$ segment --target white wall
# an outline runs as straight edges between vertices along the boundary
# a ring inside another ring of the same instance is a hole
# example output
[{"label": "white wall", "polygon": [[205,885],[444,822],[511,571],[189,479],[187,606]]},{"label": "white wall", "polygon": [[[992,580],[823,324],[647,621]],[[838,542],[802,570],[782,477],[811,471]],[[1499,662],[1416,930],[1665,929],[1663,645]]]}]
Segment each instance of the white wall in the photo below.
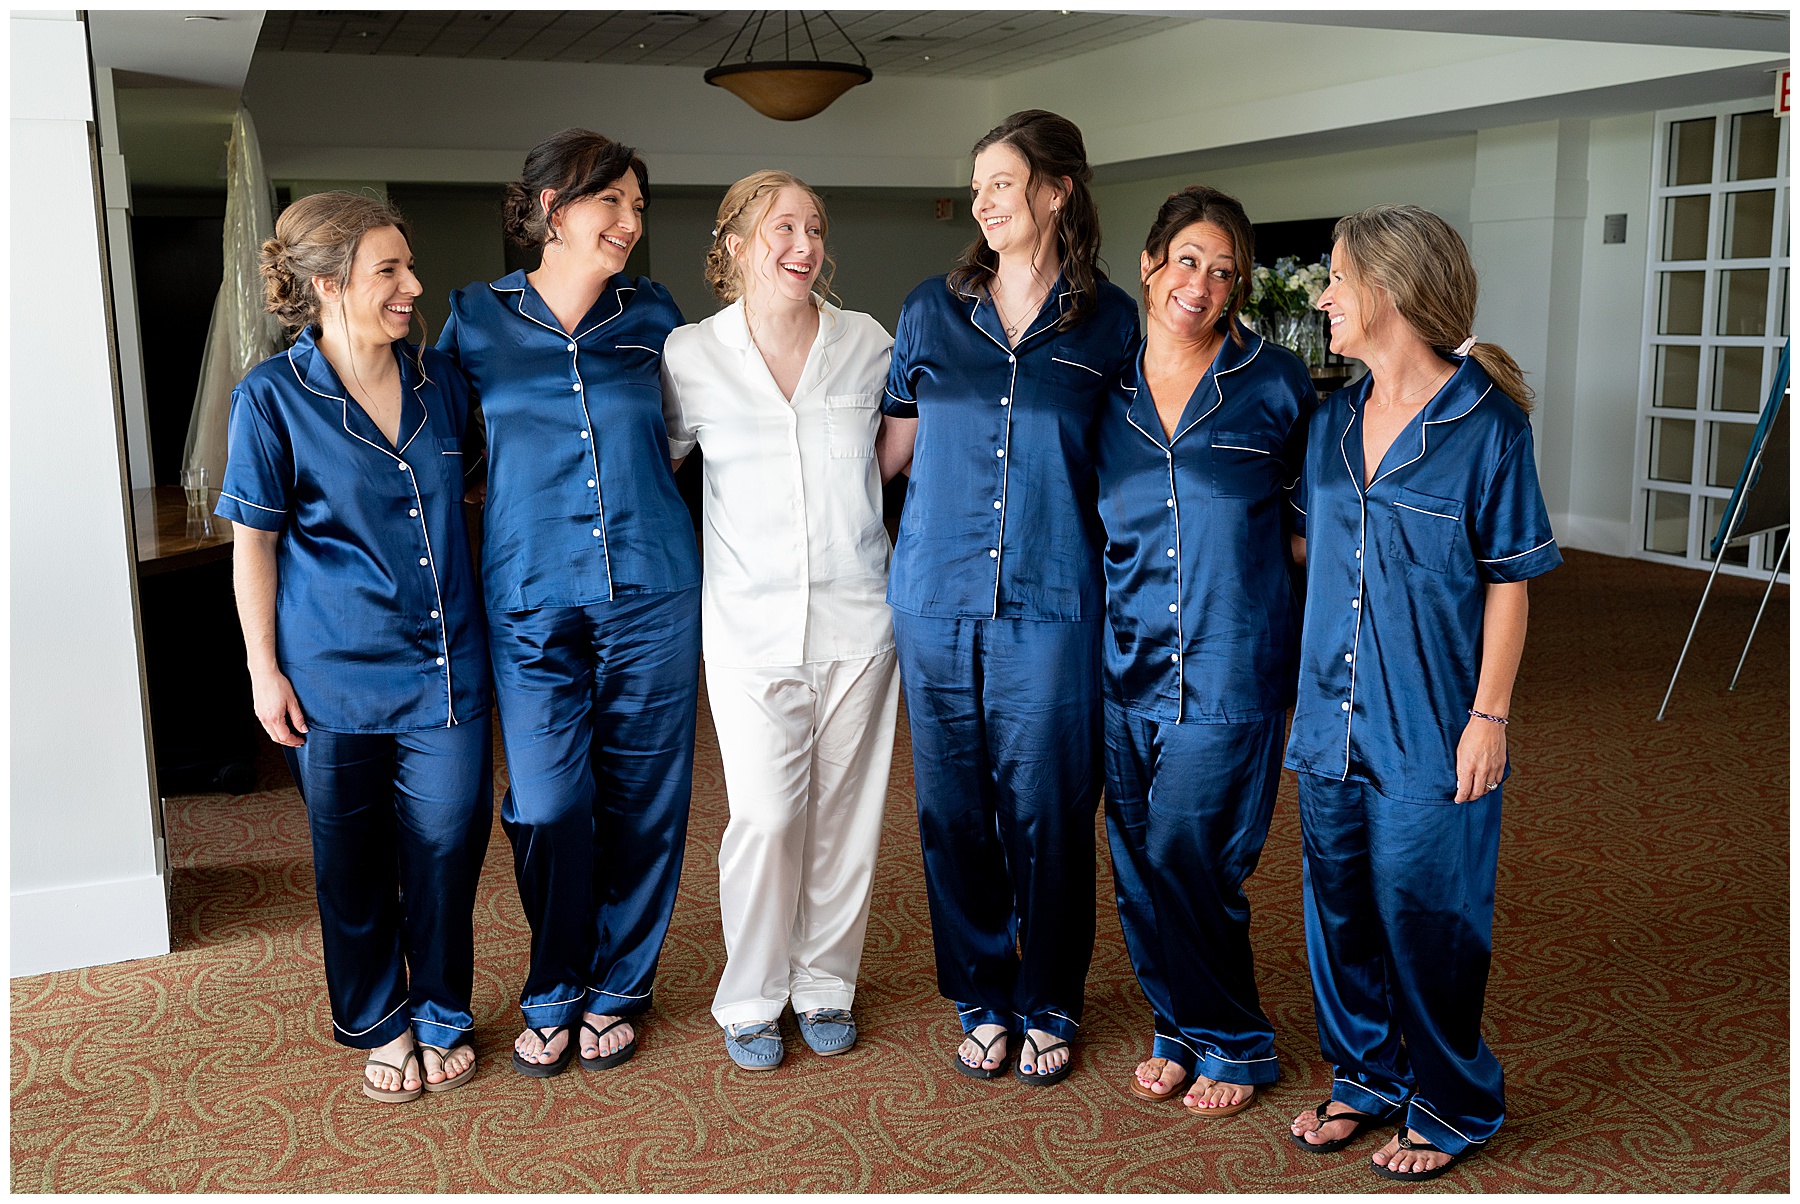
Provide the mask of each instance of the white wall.
[{"label": "white wall", "polygon": [[[166,896],[159,863],[151,762],[142,690],[120,409],[114,391],[105,312],[105,277],[90,138],[90,87],[84,29],[72,16],[10,17],[12,222],[11,501],[11,969],[16,976],[168,952]],[[58,237],[42,237],[42,197],[59,199]]]}]

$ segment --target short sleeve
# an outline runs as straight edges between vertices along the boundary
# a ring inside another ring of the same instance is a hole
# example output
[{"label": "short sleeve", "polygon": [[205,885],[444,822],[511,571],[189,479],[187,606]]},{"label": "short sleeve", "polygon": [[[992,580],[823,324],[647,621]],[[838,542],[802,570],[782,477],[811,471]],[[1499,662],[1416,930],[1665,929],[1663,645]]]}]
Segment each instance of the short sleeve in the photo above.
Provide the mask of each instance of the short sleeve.
[{"label": "short sleeve", "polygon": [[1309,375],[1294,373],[1290,382],[1297,395],[1298,413],[1283,442],[1280,454],[1281,468],[1280,482],[1289,495],[1286,512],[1289,528],[1295,533],[1304,536],[1306,499],[1305,463],[1311,423],[1315,414],[1322,407]]},{"label": "short sleeve", "polygon": [[1487,582],[1518,582],[1540,575],[1563,563],[1543,502],[1536,470],[1530,428],[1526,427],[1501,451],[1493,473],[1479,501],[1474,520],[1475,555],[1480,577]]},{"label": "short sleeve", "polygon": [[230,521],[263,530],[278,531],[283,527],[290,507],[289,491],[293,470],[293,456],[285,438],[252,391],[241,384],[233,392],[228,423],[228,459],[215,514]]},{"label": "short sleeve", "polygon": [[465,486],[474,489],[485,477],[486,449],[485,423],[474,381],[462,369],[460,346],[459,292],[451,292],[448,304],[448,314],[435,349],[450,361],[450,371],[457,377],[458,389],[452,398],[461,426],[459,436],[464,442]]},{"label": "short sleeve", "polygon": [[900,419],[917,419],[918,409],[913,391],[914,369],[912,363],[917,325],[916,306],[910,302],[903,307],[897,323],[889,364],[886,389],[881,408],[883,414]]},{"label": "short sleeve", "polygon": [[662,407],[668,440],[668,453],[671,460],[682,460],[694,450],[697,440],[688,422],[676,376],[669,364],[671,355],[679,358],[682,354],[678,340],[676,346],[666,346],[661,361]]}]

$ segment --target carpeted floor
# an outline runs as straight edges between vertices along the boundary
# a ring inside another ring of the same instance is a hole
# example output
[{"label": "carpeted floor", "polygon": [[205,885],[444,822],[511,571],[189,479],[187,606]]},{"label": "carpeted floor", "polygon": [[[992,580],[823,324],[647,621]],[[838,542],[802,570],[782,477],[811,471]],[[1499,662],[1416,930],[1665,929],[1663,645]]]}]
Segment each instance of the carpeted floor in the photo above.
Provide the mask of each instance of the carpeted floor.
[{"label": "carpeted floor", "polygon": [[[1148,1048],[1149,1014],[1128,968],[1103,867],[1099,932],[1077,1074],[1056,1089],[972,1082],[948,1068],[957,1025],[935,990],[903,720],[858,1008],[863,1043],[848,1057],[816,1059],[789,1028],[789,1061],[773,1075],[734,1071],[707,1011],[721,958],[714,855],[726,815],[717,754],[704,706],[687,869],[639,1057],[616,1071],[527,1080],[506,1067],[528,940],[497,821],[478,903],[477,1024],[484,1066],[466,1089],[392,1108],[367,1102],[357,1088],[356,1054],[331,1044],[304,813],[276,760],[264,793],[169,800],[176,951],[169,956],[11,982],[11,1184],[14,1191],[1202,1191],[1358,1192],[1393,1187],[1365,1169],[1373,1137],[1336,1156],[1308,1156],[1289,1145],[1285,1122],[1328,1090],[1329,1073],[1317,1056],[1301,939],[1297,823],[1289,774],[1252,895],[1262,997],[1276,1024],[1284,1077],[1247,1113],[1215,1123],[1131,1098],[1125,1080]],[[1486,1032],[1507,1071],[1508,1124],[1484,1152],[1434,1187],[1446,1191],[1787,1191],[1788,1187],[1788,602],[1778,589],[1738,691],[1724,690],[1759,595],[1757,583],[1722,577],[1666,723],[1652,722],[1703,579],[1694,572],[1573,552],[1566,567],[1533,584],[1532,632],[1518,689]]]}]

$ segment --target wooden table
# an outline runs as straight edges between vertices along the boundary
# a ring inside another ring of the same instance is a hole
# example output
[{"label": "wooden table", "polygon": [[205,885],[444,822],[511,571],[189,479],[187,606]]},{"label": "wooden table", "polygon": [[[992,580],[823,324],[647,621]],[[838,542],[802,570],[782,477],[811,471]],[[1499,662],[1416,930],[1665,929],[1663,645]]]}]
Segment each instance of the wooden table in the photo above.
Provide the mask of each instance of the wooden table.
[{"label": "wooden table", "polygon": [[[176,485],[132,490],[133,518],[136,536],[139,578],[230,559],[233,529],[230,521],[216,516],[209,517],[210,531],[203,530],[201,524],[188,522],[184,490]],[[208,514],[217,499],[217,491],[209,491]]]}]

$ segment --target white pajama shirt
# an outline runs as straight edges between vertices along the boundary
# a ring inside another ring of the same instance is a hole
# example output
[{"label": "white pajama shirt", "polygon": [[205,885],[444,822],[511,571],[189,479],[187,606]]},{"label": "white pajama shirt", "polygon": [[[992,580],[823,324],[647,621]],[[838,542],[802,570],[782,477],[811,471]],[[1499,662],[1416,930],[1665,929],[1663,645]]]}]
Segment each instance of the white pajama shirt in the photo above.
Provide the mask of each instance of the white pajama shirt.
[{"label": "white pajama shirt", "polygon": [[720,1025],[774,1020],[790,1000],[796,1011],[853,1006],[892,754],[899,686],[885,590],[891,545],[882,521],[881,483],[874,450],[892,339],[874,318],[821,303],[819,329],[791,401],[783,397],[750,336],[742,301],[669,335],[663,357],[664,408],[672,459],[701,447],[704,476],[702,635],[708,693],[723,762],[730,814],[719,857],[721,909],[728,958],[712,1010]]}]

